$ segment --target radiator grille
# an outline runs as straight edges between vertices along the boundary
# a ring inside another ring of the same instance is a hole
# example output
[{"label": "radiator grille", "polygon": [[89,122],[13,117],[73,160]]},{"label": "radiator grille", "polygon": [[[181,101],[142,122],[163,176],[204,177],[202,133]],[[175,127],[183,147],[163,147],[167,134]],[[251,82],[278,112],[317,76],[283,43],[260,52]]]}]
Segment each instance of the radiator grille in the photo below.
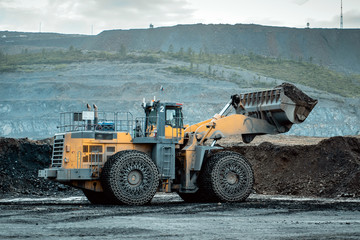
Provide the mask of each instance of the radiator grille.
[{"label": "radiator grille", "polygon": [[62,167],[62,163],[64,146],[64,135],[57,135],[55,139],[54,140],[53,150],[52,159],[52,167]]}]

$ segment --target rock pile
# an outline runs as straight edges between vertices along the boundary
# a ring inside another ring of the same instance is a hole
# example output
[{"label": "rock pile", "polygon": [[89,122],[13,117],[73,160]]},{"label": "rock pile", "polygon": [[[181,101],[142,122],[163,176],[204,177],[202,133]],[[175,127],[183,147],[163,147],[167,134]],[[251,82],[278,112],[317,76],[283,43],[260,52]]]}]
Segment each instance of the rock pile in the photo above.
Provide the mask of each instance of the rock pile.
[{"label": "rock pile", "polygon": [[[328,197],[360,197],[360,137],[333,137],[323,140],[315,145],[305,145],[285,146],[264,142],[257,146],[237,146],[227,147],[226,150],[236,151],[244,155],[252,164],[255,175],[255,192],[262,194],[273,194]],[[0,195],[10,195],[14,196],[22,194],[39,195],[51,195],[80,193],[78,190],[50,181],[38,178],[37,174],[38,170],[49,166],[52,150],[50,140],[36,141],[24,139],[0,138]]]}]

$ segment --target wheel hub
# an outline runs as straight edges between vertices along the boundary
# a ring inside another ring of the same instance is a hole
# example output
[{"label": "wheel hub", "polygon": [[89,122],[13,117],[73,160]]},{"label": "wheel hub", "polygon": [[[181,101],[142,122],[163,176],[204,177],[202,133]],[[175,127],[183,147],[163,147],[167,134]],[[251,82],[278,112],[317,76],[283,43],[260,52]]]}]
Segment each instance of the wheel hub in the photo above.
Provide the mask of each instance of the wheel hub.
[{"label": "wheel hub", "polygon": [[139,186],[141,184],[143,177],[141,172],[137,170],[131,170],[133,171],[129,172],[128,176],[128,180],[129,184],[133,187]]},{"label": "wheel hub", "polygon": [[231,185],[232,185],[236,184],[239,180],[238,176],[237,174],[233,172],[229,172],[228,174],[227,172],[226,179],[227,183]]}]

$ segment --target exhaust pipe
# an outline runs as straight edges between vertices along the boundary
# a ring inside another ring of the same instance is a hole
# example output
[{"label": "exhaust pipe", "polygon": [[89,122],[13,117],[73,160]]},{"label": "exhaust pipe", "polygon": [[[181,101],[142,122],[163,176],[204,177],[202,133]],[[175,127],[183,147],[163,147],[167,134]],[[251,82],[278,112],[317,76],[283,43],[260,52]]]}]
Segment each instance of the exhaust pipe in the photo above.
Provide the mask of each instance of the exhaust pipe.
[{"label": "exhaust pipe", "polygon": [[[86,130],[91,130],[92,126],[91,125],[91,120],[87,120]],[[87,102],[87,105],[86,106],[88,111],[91,111],[91,107]]]},{"label": "exhaust pipe", "polygon": [[94,104],[93,103],[94,113],[95,111],[94,125],[96,126],[98,123],[98,107]]}]

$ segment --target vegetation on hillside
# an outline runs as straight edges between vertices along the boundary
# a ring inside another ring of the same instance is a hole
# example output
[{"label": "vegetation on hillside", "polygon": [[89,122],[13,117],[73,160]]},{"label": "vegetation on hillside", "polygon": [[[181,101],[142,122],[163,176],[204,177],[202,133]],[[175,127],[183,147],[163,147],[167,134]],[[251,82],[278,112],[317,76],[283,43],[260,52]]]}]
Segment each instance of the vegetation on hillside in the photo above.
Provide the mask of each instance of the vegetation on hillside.
[{"label": "vegetation on hillside", "polygon": [[[238,75],[224,76],[224,73],[216,71],[214,66],[219,65],[231,68],[239,68],[252,71],[264,76],[309,86],[317,89],[326,91],[348,97],[360,97],[360,75],[348,75],[333,71],[323,66],[316,65],[309,62],[288,60],[277,58],[277,59],[251,54],[247,55],[235,54],[210,54],[206,49],[196,53],[191,48],[185,49],[182,48],[176,53],[171,44],[167,52],[154,52],[128,53],[125,46],[122,45],[118,52],[81,51],[71,46],[68,50],[43,50],[39,52],[30,53],[26,50],[19,54],[9,55],[0,52],[0,72],[23,71],[29,66],[36,64],[45,64],[54,65],[54,70],[64,68],[68,63],[80,62],[103,61],[122,61],[137,62],[156,63],[161,61],[161,59],[168,59],[179,60],[183,62],[187,62],[188,66],[172,66],[165,69],[176,74],[192,75],[220,80],[232,81],[242,86],[261,86],[268,87],[254,78],[252,83],[245,81]],[[208,64],[207,70],[199,70],[199,64]]]},{"label": "vegetation on hillside", "polygon": [[53,65],[66,64],[77,62],[105,61],[118,61],[141,62],[155,63],[160,61],[161,59],[157,56],[153,54],[129,54],[126,52],[126,48],[122,46],[119,51],[114,53],[94,51],[83,51],[75,48],[71,46],[67,51],[59,50],[52,50],[52,51],[43,49],[41,52],[36,52],[30,53],[26,50],[19,54],[12,55],[8,55],[0,52],[0,72],[9,72],[23,69],[24,66],[36,64],[49,64]]},{"label": "vegetation on hillside", "polygon": [[[360,97],[360,75],[349,75],[331,70],[326,67],[313,64],[309,62],[288,60],[271,58],[252,54],[247,55],[237,54],[210,54],[205,51],[201,51],[195,54],[191,49],[185,51],[182,49],[174,53],[169,46],[169,51],[163,54],[164,57],[189,62],[189,67],[170,67],[169,70],[175,73],[190,74],[200,76],[205,74],[206,76],[219,79],[223,78],[222,74],[210,70],[212,65],[219,65],[232,67],[237,67],[255,72],[264,76],[305,85],[318,89],[348,97]],[[201,72],[196,68],[192,67],[198,64],[209,64],[209,70]]]}]

